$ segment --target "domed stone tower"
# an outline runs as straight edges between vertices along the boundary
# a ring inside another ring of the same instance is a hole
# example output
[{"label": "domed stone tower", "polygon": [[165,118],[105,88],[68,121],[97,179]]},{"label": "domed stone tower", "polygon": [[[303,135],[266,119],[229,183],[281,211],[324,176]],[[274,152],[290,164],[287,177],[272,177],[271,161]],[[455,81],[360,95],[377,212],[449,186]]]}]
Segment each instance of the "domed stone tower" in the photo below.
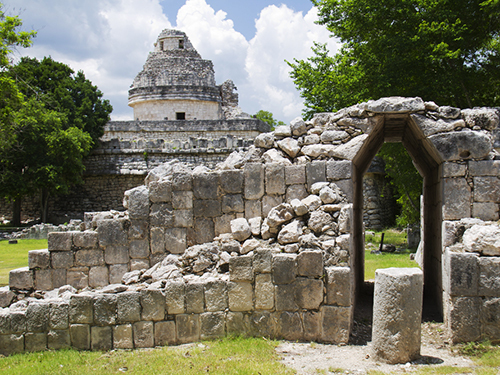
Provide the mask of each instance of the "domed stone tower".
[{"label": "domed stone tower", "polygon": [[216,85],[212,61],[202,59],[189,40],[184,32],[166,29],[161,32],[155,44],[154,52],[150,53],[142,71],[136,76],[129,91],[129,99],[128,103],[134,110],[134,119],[141,121],[182,120],[217,120],[223,118],[221,90]]}]

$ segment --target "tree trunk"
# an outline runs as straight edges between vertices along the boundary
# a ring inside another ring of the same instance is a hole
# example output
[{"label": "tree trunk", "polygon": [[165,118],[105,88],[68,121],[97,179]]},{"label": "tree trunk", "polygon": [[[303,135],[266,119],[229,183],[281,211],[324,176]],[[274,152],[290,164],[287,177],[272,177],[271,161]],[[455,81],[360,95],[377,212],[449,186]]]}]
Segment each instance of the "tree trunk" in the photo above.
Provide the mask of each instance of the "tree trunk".
[{"label": "tree trunk", "polygon": [[40,200],[41,210],[40,214],[42,223],[46,223],[47,221],[48,214],[48,210],[49,192],[45,189],[41,189],[41,193]]},{"label": "tree trunk", "polygon": [[21,198],[18,198],[14,200],[13,205],[12,223],[12,227],[13,226],[19,227],[21,224],[21,202],[22,202]]}]

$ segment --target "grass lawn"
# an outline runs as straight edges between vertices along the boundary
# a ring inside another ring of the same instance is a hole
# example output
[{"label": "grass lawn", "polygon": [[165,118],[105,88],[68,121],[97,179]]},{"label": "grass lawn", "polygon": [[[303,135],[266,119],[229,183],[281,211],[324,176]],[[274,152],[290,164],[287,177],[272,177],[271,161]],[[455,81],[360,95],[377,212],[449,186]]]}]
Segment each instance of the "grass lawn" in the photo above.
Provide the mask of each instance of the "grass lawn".
[{"label": "grass lawn", "polygon": [[0,241],[0,286],[8,285],[9,271],[13,269],[28,266],[28,250],[47,249],[47,240],[18,240],[18,244],[10,244],[6,241]]},{"label": "grass lawn", "polygon": [[[365,232],[365,280],[375,279],[375,270],[378,269],[393,267],[418,267],[418,264],[414,261],[410,259],[410,254],[416,250],[406,249],[406,235],[405,231],[399,231],[395,229],[389,229],[379,232],[375,232],[375,235],[367,234]],[[371,250],[378,250],[380,243],[382,233],[385,233],[384,240],[384,244],[391,244],[396,246],[396,252],[390,253],[372,254]]]},{"label": "grass lawn", "polygon": [[279,358],[274,349],[280,342],[258,338],[245,338],[235,337],[184,346],[137,350],[116,350],[108,352],[80,352],[73,350],[66,350],[19,354],[4,358],[0,358],[0,373],[6,374],[118,374],[122,373],[151,375],[156,374],[182,374],[186,375],[206,373],[215,374],[291,374],[295,372],[278,362]]}]

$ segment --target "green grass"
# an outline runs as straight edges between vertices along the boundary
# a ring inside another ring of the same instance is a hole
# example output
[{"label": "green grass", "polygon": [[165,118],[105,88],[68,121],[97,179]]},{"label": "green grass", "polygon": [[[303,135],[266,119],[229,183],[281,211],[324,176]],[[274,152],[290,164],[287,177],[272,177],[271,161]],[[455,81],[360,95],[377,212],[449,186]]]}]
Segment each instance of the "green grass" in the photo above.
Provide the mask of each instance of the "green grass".
[{"label": "green grass", "polygon": [[[375,232],[375,235],[367,234],[365,232],[365,280],[375,279],[375,270],[392,267],[418,267],[418,264],[414,261],[410,259],[410,254],[415,251],[407,250],[406,233],[403,231],[399,231],[395,229],[389,229],[379,232]],[[396,246],[396,252],[390,253],[372,254],[371,250],[378,250],[380,243],[382,233],[385,233],[384,238],[384,244],[391,244]]]},{"label": "green grass", "polygon": [[0,286],[8,285],[9,271],[18,268],[28,266],[28,250],[44,249],[47,248],[47,240],[18,240],[18,244],[9,244],[8,241],[0,241]]},{"label": "green grass", "polygon": [[235,337],[185,346],[137,350],[130,351],[116,350],[104,353],[100,352],[80,352],[73,350],[50,351],[35,353],[19,354],[4,358],[0,358],[0,371],[1,375],[20,374],[119,374],[123,373],[132,374],[199,374],[203,373],[220,374],[291,374],[295,372],[281,364],[275,348],[280,342],[258,338],[247,338]]}]

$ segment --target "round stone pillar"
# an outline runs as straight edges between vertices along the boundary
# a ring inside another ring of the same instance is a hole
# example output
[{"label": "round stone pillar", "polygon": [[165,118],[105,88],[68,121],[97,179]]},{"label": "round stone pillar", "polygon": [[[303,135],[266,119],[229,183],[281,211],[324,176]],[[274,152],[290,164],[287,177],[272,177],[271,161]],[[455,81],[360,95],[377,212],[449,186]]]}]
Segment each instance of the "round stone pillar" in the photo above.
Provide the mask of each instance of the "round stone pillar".
[{"label": "round stone pillar", "polygon": [[423,272],[418,268],[389,268],[376,270],[374,296],[372,340],[372,351],[374,358],[391,364],[404,363],[420,358],[422,305],[423,295]]}]

